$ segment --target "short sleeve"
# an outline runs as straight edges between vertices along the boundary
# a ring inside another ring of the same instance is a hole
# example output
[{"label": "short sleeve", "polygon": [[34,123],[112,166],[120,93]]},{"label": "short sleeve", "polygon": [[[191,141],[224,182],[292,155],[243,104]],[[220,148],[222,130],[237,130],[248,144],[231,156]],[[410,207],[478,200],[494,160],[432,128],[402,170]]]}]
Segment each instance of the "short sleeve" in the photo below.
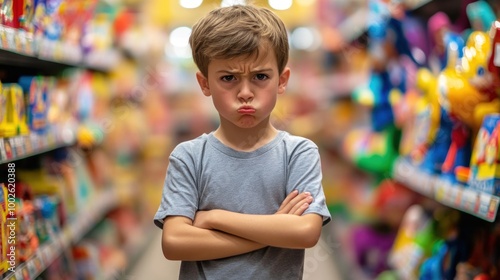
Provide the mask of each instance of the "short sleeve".
[{"label": "short sleeve", "polygon": [[320,155],[317,147],[311,140],[306,140],[299,145],[292,154],[288,167],[287,194],[297,189],[300,193],[305,192],[310,192],[314,200],[303,214],[315,213],[323,217],[323,225],[325,225],[331,220],[331,216],[327,206],[322,184],[322,176]]},{"label": "short sleeve", "polygon": [[154,217],[154,221],[155,225],[162,229],[164,220],[168,216],[184,216],[193,219],[198,208],[198,192],[196,187],[195,174],[195,168],[194,164],[187,160],[183,160],[172,153],[169,159],[169,163],[166,176],[164,183],[161,202],[159,208]]}]

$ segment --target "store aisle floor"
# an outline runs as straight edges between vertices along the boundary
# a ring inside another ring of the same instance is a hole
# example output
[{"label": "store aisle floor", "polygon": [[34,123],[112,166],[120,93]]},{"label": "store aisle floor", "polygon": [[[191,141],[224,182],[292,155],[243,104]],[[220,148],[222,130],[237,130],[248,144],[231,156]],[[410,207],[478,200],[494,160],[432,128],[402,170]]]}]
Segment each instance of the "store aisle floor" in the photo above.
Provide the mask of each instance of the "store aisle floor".
[{"label": "store aisle floor", "polygon": [[[127,274],[126,280],[144,279],[153,280],[177,280],[180,262],[166,260],[163,256],[160,243],[161,237],[161,231],[155,229],[157,232],[153,235],[153,239],[146,250],[143,256],[134,264],[134,268]],[[341,278],[334,261],[335,244],[333,243],[330,235],[324,231],[322,238],[315,247],[306,250],[306,256],[304,274],[304,280],[336,280]]]}]

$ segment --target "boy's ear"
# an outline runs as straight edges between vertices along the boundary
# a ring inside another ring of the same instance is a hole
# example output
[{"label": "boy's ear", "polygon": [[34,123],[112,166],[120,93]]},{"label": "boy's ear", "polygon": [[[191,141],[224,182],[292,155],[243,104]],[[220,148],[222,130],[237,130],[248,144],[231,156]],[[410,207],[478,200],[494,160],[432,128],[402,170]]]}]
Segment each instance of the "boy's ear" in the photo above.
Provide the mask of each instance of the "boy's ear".
[{"label": "boy's ear", "polygon": [[286,67],[280,75],[279,80],[278,90],[278,94],[282,94],[285,92],[286,88],[290,75],[290,68]]},{"label": "boy's ear", "polygon": [[200,87],[202,91],[205,96],[209,96],[211,95],[210,92],[208,80],[202,73],[198,71],[196,74],[196,78]]}]

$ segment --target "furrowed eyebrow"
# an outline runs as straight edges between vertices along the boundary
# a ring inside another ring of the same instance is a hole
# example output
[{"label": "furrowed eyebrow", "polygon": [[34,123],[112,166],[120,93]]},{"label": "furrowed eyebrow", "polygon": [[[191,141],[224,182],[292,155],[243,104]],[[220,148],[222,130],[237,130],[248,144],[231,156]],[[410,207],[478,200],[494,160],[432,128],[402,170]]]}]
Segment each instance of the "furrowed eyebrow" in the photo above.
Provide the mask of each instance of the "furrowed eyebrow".
[{"label": "furrowed eyebrow", "polygon": [[263,69],[257,69],[251,72],[252,73],[267,72],[269,72],[273,70],[270,68],[265,68]]},{"label": "furrowed eyebrow", "polygon": [[222,74],[238,74],[243,72],[237,71],[221,70],[220,70],[215,73]]},{"label": "furrowed eyebrow", "polygon": [[[239,74],[243,73],[243,72],[235,70],[234,71],[228,70],[220,70],[215,73],[224,74]],[[251,73],[259,73],[266,72],[270,72],[273,70],[270,68],[265,68],[263,69],[257,69],[250,72]]]}]

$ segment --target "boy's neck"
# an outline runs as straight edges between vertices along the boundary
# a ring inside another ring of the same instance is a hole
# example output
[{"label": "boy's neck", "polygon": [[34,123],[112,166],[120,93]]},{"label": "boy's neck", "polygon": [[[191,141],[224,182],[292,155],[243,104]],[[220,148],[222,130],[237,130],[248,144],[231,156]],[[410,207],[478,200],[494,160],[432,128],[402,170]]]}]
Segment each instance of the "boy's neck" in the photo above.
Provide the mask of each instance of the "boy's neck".
[{"label": "boy's neck", "polygon": [[269,143],[277,136],[278,130],[268,123],[265,127],[243,128],[239,128],[234,126],[229,128],[222,125],[218,127],[214,134],[217,139],[227,146],[238,151],[249,152],[253,151]]}]

